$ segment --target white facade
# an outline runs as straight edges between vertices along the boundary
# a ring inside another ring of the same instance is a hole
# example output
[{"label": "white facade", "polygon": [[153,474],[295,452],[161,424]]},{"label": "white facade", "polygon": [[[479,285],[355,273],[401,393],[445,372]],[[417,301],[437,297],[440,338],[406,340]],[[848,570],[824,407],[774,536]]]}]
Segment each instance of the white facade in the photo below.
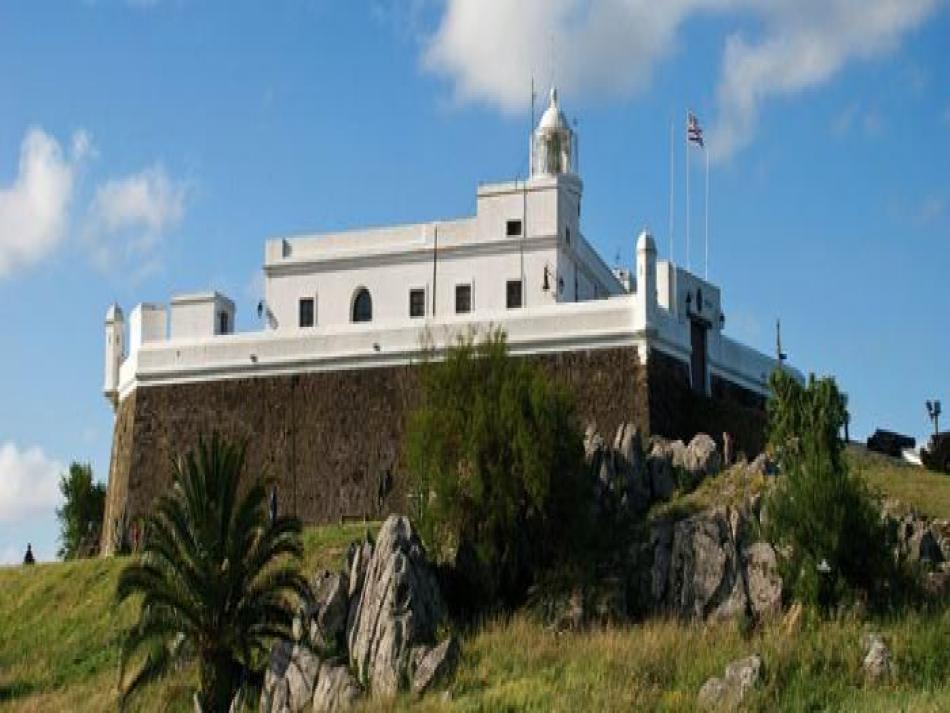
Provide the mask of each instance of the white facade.
[{"label": "white facade", "polygon": [[[114,347],[124,326],[111,307],[107,322],[105,395],[115,403],[141,385],[401,364],[420,358],[424,344],[439,349],[451,343],[460,332],[502,327],[514,354],[523,354],[627,345],[638,346],[646,359],[654,348],[694,366],[695,387],[708,393],[711,377],[715,374],[762,395],[775,361],[722,335],[724,323],[719,288],[657,257],[653,239],[644,232],[638,242],[635,270],[610,269],[586,240],[579,225],[583,183],[575,174],[576,140],[552,94],[551,102],[531,140],[531,175],[528,180],[479,186],[474,217],[330,234],[284,237],[268,240],[264,251],[265,299],[258,309],[263,325],[260,332],[233,334],[235,304],[219,293],[180,295],[171,300],[170,332],[163,305],[142,304],[130,314],[129,355]],[[696,362],[699,333],[703,358]]]}]

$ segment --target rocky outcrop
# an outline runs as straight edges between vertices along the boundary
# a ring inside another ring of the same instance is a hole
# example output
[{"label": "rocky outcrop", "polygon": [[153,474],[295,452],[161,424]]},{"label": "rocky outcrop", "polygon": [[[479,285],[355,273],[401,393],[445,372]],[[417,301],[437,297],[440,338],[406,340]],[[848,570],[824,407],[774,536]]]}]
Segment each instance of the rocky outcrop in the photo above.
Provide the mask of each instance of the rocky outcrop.
[{"label": "rocky outcrop", "polygon": [[646,612],[669,613],[685,619],[718,619],[744,615],[760,618],[771,617],[781,610],[782,588],[775,551],[768,542],[751,540],[753,511],[748,507],[741,509],[725,507],[711,509],[677,521],[659,521],[652,526],[648,537],[633,555],[637,565],[639,600]]},{"label": "rocky outcrop", "polygon": [[354,613],[352,626],[347,635],[350,662],[360,682],[375,693],[387,696],[407,687],[411,677],[410,653],[414,645],[434,643],[437,630],[446,618],[446,611],[438,585],[426,559],[422,545],[406,517],[394,516],[389,518],[383,526],[367,568],[363,585]]},{"label": "rocky outcrop", "polygon": [[375,544],[368,540],[350,545],[345,570],[336,573],[320,572],[311,583],[314,598],[303,606],[293,624],[294,641],[279,641],[272,649],[260,702],[260,713],[346,710],[366,692],[384,698],[406,689],[421,694],[449,676],[459,658],[459,644],[453,636],[437,644],[435,635],[446,622],[446,610],[439,587],[421,543],[407,518],[393,515],[382,526]]},{"label": "rocky outcrop", "polygon": [[631,423],[620,423],[611,445],[590,425],[586,431],[584,441],[586,461],[596,480],[602,502],[609,501],[613,507],[623,507],[634,513],[644,513],[652,503],[669,500],[679,486],[695,487],[705,478],[720,472],[722,458],[715,441],[706,434],[697,434],[687,446],[680,440],[671,441],[657,436],[652,436],[644,449],[644,438],[639,428]]},{"label": "rocky outcrop", "polygon": [[909,563],[917,573],[922,590],[932,598],[941,598],[950,597],[950,521],[941,519],[930,519],[914,511],[905,511],[897,501],[889,500],[884,503],[882,516],[895,557],[899,560]]},{"label": "rocky outcrop", "polygon": [[722,463],[722,458],[715,442],[710,436],[701,433],[694,436],[686,448],[683,457],[683,467],[692,475],[699,478],[719,474]]},{"label": "rocky outcrop", "polygon": [[754,654],[749,657],[732,662],[727,666],[723,677],[712,677],[706,681],[700,690],[697,699],[698,708],[706,710],[737,710],[748,692],[754,688],[761,679],[763,664],[761,656]]}]

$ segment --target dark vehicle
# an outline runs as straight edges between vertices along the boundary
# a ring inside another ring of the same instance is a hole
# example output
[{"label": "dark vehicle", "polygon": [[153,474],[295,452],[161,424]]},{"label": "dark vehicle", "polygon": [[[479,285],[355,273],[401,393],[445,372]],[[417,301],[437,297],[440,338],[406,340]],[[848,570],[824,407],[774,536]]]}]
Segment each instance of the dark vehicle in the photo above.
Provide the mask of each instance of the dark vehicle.
[{"label": "dark vehicle", "polygon": [[927,448],[921,452],[921,457],[922,463],[929,469],[946,473],[950,473],[950,431],[946,431],[930,437]]},{"label": "dark vehicle", "polygon": [[901,457],[901,452],[905,449],[910,448],[914,448],[916,444],[915,438],[883,429],[877,429],[872,436],[867,439],[867,449],[893,457]]}]

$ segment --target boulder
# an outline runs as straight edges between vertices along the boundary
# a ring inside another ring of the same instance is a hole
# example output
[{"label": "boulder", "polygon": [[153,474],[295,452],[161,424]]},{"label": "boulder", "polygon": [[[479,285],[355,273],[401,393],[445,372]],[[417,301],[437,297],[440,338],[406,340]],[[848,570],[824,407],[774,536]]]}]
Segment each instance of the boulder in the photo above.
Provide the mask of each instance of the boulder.
[{"label": "boulder", "polygon": [[651,502],[651,489],[647,473],[646,460],[642,444],[641,430],[632,423],[624,423],[619,427],[615,439],[613,456],[615,473],[620,477],[622,490],[621,503],[634,512],[642,512],[648,509]]},{"label": "boulder", "polygon": [[421,695],[446,679],[454,670],[459,660],[460,652],[458,641],[455,636],[450,636],[440,644],[425,651],[415,668],[412,679],[412,692],[417,695]]},{"label": "boulder", "polygon": [[734,534],[734,526],[731,522],[732,509],[715,509],[677,522],[674,527],[668,581],[667,600],[671,609],[681,617],[698,619],[730,617],[747,612],[748,600],[741,569],[741,562]]},{"label": "boulder", "polygon": [[676,448],[668,442],[658,439],[651,439],[651,448],[647,460],[647,469],[651,494],[654,500],[663,501],[668,500],[672,495],[676,486],[673,471]]},{"label": "boulder", "polygon": [[727,666],[723,677],[712,677],[705,682],[699,692],[697,702],[699,708],[710,710],[737,710],[748,692],[756,686],[762,677],[762,660],[759,655],[754,654],[748,657],[732,662]]},{"label": "boulder", "polygon": [[426,559],[423,547],[407,517],[391,515],[383,524],[366,571],[348,636],[349,659],[358,681],[376,695],[392,696],[409,682],[410,652],[415,645],[435,642],[436,632],[445,620],[446,610],[436,579]]},{"label": "boulder", "polygon": [[774,617],[781,612],[782,598],[782,580],[778,570],[776,553],[771,544],[763,541],[752,544],[743,550],[743,559],[749,603],[752,614],[758,619]]},{"label": "boulder", "polygon": [[701,433],[694,436],[685,450],[683,457],[683,467],[698,481],[705,477],[719,473],[721,468],[721,456],[715,441],[706,434]]},{"label": "boulder", "polygon": [[356,680],[345,665],[324,665],[319,672],[312,698],[312,706],[311,710],[315,713],[335,713],[348,710],[353,706],[361,694],[361,690]]},{"label": "boulder", "polygon": [[334,650],[343,643],[348,613],[349,576],[344,572],[332,573],[325,571],[316,577],[311,586],[314,594],[314,601],[311,606],[312,615],[309,632],[311,645],[319,650]]},{"label": "boulder", "polygon": [[875,633],[871,633],[864,638],[865,656],[863,662],[863,668],[868,679],[872,681],[878,681],[891,676],[894,672],[890,651],[881,636]]},{"label": "boulder", "polygon": [[297,713],[310,709],[315,684],[320,668],[320,660],[306,647],[286,641],[278,641],[272,648],[264,680],[259,709],[261,713]]}]

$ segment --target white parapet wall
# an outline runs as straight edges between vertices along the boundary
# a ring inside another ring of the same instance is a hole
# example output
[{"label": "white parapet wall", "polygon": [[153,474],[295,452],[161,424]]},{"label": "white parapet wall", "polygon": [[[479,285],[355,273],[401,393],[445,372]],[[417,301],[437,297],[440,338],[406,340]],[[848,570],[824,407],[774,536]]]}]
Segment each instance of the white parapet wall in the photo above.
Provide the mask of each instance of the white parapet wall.
[{"label": "white parapet wall", "polygon": [[[449,315],[434,319],[393,321],[384,325],[352,324],[308,330],[269,331],[194,337],[172,337],[165,340],[144,342],[130,353],[119,370],[119,399],[141,386],[333,370],[355,369],[410,364],[439,353],[465,335],[483,336],[493,329],[504,330],[512,354],[523,355],[629,346],[637,348],[644,362],[653,348],[687,363],[690,357],[689,322],[681,316],[659,308],[654,323],[647,326],[639,296],[635,293],[586,302],[554,304],[470,315]],[[710,340],[708,370],[763,396],[775,361],[716,332]]]}]

